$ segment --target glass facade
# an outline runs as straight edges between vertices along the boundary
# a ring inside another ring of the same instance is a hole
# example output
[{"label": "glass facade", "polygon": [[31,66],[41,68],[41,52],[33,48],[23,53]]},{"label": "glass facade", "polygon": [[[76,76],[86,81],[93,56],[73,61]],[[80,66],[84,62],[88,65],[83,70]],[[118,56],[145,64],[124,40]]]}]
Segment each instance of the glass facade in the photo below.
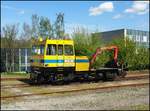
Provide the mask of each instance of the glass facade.
[{"label": "glass facade", "polygon": [[149,48],[149,32],[148,31],[134,30],[130,29],[126,29],[126,36],[130,39],[135,41],[137,45],[138,46],[142,46],[146,48]]},{"label": "glass facade", "polygon": [[[15,53],[14,58],[14,65],[13,63],[14,72],[19,72],[26,71],[30,69],[30,63],[31,49],[29,48],[18,48],[14,49],[14,55]],[[11,49],[1,48],[1,67],[2,71],[6,71],[6,65],[8,66],[10,65],[10,61],[9,58],[10,60],[9,51]],[[6,53],[7,51],[7,55]]]},{"label": "glass facade", "polygon": [[20,51],[21,53],[20,57],[21,55],[21,61],[20,59],[21,62],[20,67],[20,71],[27,71],[29,69],[30,65],[30,59],[31,53],[31,49],[27,48],[23,48],[19,50],[22,50]]},{"label": "glass facade", "polygon": [[117,29],[119,30],[114,30],[110,31],[100,32],[99,35],[102,39],[104,42],[109,42],[113,40],[114,39],[125,38],[127,37],[132,40],[136,42],[137,47],[140,46],[142,46],[146,48],[149,48],[149,32],[147,31],[136,30],[130,29]]}]

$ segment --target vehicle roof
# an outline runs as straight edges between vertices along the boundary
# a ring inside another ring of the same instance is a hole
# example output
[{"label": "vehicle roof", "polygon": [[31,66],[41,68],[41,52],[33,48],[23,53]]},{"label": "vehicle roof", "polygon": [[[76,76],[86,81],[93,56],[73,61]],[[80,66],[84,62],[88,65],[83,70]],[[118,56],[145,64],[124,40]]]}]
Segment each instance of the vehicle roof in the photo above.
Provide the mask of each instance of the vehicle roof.
[{"label": "vehicle roof", "polygon": [[44,44],[42,45],[47,44],[68,44],[73,45],[74,44],[73,40],[69,40],[71,39],[67,40],[69,39],[63,40],[51,39],[47,39],[45,40],[33,40],[35,41],[31,44],[35,45],[39,45]]}]

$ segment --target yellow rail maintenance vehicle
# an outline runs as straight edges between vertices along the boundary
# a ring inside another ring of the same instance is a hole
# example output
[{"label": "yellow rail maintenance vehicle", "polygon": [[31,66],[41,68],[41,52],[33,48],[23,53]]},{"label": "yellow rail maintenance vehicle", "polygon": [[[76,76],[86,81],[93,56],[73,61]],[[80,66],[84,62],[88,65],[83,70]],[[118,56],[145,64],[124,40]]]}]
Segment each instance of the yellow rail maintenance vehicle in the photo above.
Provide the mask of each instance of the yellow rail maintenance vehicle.
[{"label": "yellow rail maintenance vehicle", "polygon": [[86,80],[91,79],[95,78],[94,79],[98,80],[101,78],[109,79],[113,79],[117,76],[115,75],[119,75],[119,76],[123,74],[125,75],[125,68],[115,67],[104,68],[98,69],[93,69],[90,67],[98,53],[96,52],[92,58],[92,60],[90,61],[87,56],[76,56],[75,53],[74,43],[73,40],[62,40],[44,39],[46,40],[38,39],[40,40],[35,40],[32,44],[32,48],[31,65],[31,69],[30,80],[34,83],[53,82],[51,83],[61,84],[65,82],[66,81],[67,82],[71,81],[75,79],[84,79]]}]

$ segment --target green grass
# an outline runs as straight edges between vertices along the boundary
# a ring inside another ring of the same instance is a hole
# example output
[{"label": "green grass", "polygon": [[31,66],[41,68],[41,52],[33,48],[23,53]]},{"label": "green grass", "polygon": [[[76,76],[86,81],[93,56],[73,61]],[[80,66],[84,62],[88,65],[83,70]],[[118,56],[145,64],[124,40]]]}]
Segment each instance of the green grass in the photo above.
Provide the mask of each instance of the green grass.
[{"label": "green grass", "polygon": [[15,73],[12,72],[8,73],[0,73],[2,79],[4,76],[4,78],[6,77],[10,78],[8,77],[29,77],[30,74],[25,73],[21,73],[13,72]]},{"label": "green grass", "polygon": [[133,110],[149,110],[149,105],[147,104],[144,104],[140,105],[135,105],[130,107],[132,111]]},{"label": "green grass", "polygon": [[23,72],[3,72],[1,73],[0,74],[3,75],[24,75],[28,73]]},{"label": "green grass", "polygon": [[119,107],[112,110],[134,110],[132,111],[138,110],[145,111],[143,110],[148,110],[149,111],[149,104],[140,104],[138,105],[126,106],[119,108]]},{"label": "green grass", "polygon": [[9,85],[20,84],[25,83],[23,81],[15,80],[10,80],[6,81],[1,81],[1,85]]}]

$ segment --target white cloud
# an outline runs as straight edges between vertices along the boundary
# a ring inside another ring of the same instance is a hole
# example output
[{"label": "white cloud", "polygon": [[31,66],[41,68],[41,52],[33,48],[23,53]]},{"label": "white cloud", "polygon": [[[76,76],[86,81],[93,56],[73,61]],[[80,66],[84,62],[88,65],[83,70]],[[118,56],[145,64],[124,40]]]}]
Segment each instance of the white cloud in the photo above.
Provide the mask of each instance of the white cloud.
[{"label": "white cloud", "polygon": [[123,15],[122,14],[118,14],[112,17],[114,19],[119,19],[123,17]]},{"label": "white cloud", "polygon": [[134,1],[133,5],[131,6],[132,7],[127,9],[123,12],[128,13],[134,13],[139,15],[146,14],[148,11],[149,13],[149,1]]},{"label": "white cloud", "polygon": [[104,12],[109,12],[113,11],[113,7],[114,9],[113,4],[112,2],[105,2],[101,4],[97,7],[90,7],[89,11],[89,15],[92,16],[96,16],[102,14]]},{"label": "white cloud", "polygon": [[1,8],[5,9],[12,10],[19,14],[25,14],[25,10],[20,9],[6,5],[2,5]]},{"label": "white cloud", "polygon": [[25,12],[26,11],[22,10],[17,13],[21,14],[25,14]]}]

